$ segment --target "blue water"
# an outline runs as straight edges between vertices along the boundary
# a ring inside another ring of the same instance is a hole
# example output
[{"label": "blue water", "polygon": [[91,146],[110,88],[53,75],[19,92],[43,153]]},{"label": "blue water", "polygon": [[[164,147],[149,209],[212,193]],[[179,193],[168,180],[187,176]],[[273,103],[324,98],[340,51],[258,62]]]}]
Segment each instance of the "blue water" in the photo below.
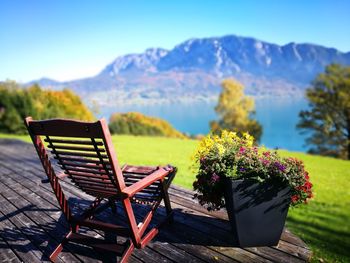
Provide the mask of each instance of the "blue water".
[{"label": "blue water", "polygon": [[[306,151],[307,149],[304,144],[304,138],[295,127],[298,121],[298,115],[299,111],[306,108],[307,104],[304,99],[274,98],[255,99],[256,107],[256,119],[263,125],[263,134],[260,142],[267,147],[272,148],[278,148],[287,149],[293,151]],[[177,129],[183,132],[191,134],[205,134],[209,132],[209,122],[217,117],[214,110],[215,102],[199,102],[195,103],[180,103],[172,105],[153,105],[149,106],[141,105],[130,105],[115,107],[104,107],[101,111],[100,117],[104,117],[108,120],[111,113],[118,112],[138,111],[147,115],[159,117],[168,121]]]}]

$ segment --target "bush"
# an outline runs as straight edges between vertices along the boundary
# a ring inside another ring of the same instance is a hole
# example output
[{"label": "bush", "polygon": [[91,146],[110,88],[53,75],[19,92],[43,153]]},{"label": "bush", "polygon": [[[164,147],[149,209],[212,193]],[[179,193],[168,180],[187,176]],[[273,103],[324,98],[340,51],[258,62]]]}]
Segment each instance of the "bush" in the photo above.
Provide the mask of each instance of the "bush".
[{"label": "bush", "polygon": [[172,127],[168,122],[159,118],[149,117],[137,112],[131,112],[127,113],[115,113],[110,117],[109,128],[112,134],[124,134],[139,135],[160,136],[180,138],[186,138],[186,136]]},{"label": "bush", "polygon": [[68,89],[65,89],[61,91],[43,90],[38,85],[34,85],[26,89],[14,82],[4,82],[0,84],[0,132],[8,133],[21,134],[27,133],[23,121],[26,116],[31,116],[35,119],[66,118],[76,119],[90,121],[94,119],[94,117],[90,110],[84,105],[78,95]]}]

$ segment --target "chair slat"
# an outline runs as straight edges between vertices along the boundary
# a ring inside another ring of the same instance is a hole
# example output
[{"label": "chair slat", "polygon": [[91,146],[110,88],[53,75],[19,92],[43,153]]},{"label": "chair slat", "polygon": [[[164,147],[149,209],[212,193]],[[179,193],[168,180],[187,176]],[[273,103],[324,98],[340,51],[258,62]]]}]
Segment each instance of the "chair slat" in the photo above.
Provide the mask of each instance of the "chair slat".
[{"label": "chair slat", "polygon": [[125,179],[138,179],[138,180],[143,178],[147,176],[148,175],[142,174],[127,174],[123,173],[124,180]]},{"label": "chair slat", "polygon": [[116,197],[118,196],[114,193],[101,193],[100,191],[88,190],[85,189],[84,192],[92,196],[100,198],[107,198]]},{"label": "chair slat", "polygon": [[[86,168],[90,170],[95,170],[99,171],[103,169],[103,167],[99,165],[95,164],[84,164],[75,162],[59,161],[58,164],[62,166],[69,167],[82,168]],[[110,166],[108,164],[107,167],[110,172],[112,171]]]},{"label": "chair slat", "polygon": [[93,170],[81,168],[77,168],[70,166],[64,165],[66,166],[64,166],[68,173],[71,171],[76,172],[84,173],[95,174],[107,175],[107,172],[102,170],[102,168],[99,172],[99,170]]},{"label": "chair slat", "polygon": [[100,189],[96,187],[96,188],[92,186],[88,187],[89,186],[80,187],[83,188],[81,189],[87,192],[89,191],[92,192],[90,191],[97,193],[104,194],[113,195],[111,196],[116,195],[119,193],[116,191],[109,191],[104,189]]},{"label": "chair slat", "polygon": [[159,168],[156,167],[154,168],[152,167],[136,166],[132,166],[128,165],[123,168],[123,173],[141,174],[149,175],[150,174]]},{"label": "chair slat", "polygon": [[[93,148],[83,147],[74,146],[64,145],[58,145],[52,144],[54,145],[49,145],[48,148],[55,149],[71,150],[80,151],[95,152],[97,151]],[[98,151],[101,152],[105,152],[105,150],[100,148],[98,148]]]},{"label": "chair slat", "polygon": [[82,177],[91,178],[101,179],[110,180],[109,176],[105,175],[98,175],[85,173],[71,172],[64,172],[74,177],[80,177],[78,176]]},{"label": "chair slat", "polygon": [[[88,164],[91,163],[100,164],[102,163],[98,160],[85,158],[72,157],[60,156],[54,156],[54,159],[56,159],[60,161],[62,160],[65,161],[79,162]],[[110,165],[110,163],[111,162],[103,160],[106,165]]]},{"label": "chair slat", "polygon": [[[50,140],[52,143],[65,144],[74,144],[89,145],[93,145],[91,141],[92,140],[77,140],[61,139],[50,139]],[[102,146],[103,144],[103,142],[97,142],[95,143],[99,146]],[[47,139],[43,140],[46,142],[48,142],[50,141]]]},{"label": "chair slat", "polygon": [[109,186],[113,187],[115,186],[111,183],[107,181],[98,180],[100,181],[95,180],[83,179],[74,178],[73,181],[74,183],[79,184],[89,184],[99,186],[105,187],[104,186],[110,187]]},{"label": "chair slat", "polygon": [[116,194],[117,192],[115,188],[116,187],[105,185],[99,185],[88,183],[82,183],[78,182],[80,183],[75,183],[83,189],[93,189],[97,191],[103,190],[101,191],[107,191]]},{"label": "chair slat", "polygon": [[[60,151],[52,150],[53,155],[54,154],[63,155],[73,156],[82,157],[99,158],[99,156],[96,154],[87,153],[81,152],[76,152]],[[101,154],[102,159],[103,158],[106,158],[107,160],[108,156],[104,154]]]}]

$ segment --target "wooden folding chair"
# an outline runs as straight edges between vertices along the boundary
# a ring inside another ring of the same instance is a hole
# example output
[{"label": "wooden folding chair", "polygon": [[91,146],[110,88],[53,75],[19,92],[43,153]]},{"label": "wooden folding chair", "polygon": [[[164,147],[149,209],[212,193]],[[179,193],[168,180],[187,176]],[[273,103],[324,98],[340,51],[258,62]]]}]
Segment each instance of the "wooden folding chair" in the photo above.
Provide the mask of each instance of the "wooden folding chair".
[{"label": "wooden folding chair", "polygon": [[[161,167],[147,167],[126,165],[121,168],[118,163],[107,124],[104,119],[92,123],[61,119],[35,121],[30,117],[26,117],[25,123],[42,164],[63,213],[70,226],[70,231],[50,256],[51,261],[55,260],[67,242],[79,243],[99,249],[116,252],[121,257],[120,262],[126,262],[135,248],[143,248],[157,235],[160,224],[150,229],[148,227],[155,212],[163,199],[167,214],[166,219],[172,219],[172,211],[168,194],[168,189],[176,173],[176,168],[169,165]],[[94,197],[94,201],[82,214],[73,213],[63,192],[59,180],[66,176],[82,191]],[[115,212],[117,200],[122,203],[127,220],[127,227],[98,220],[94,216],[97,212],[109,207]],[[81,226],[112,233],[129,238],[126,243],[122,245],[91,237],[77,233]],[[143,221],[138,224],[132,206],[132,202],[146,204],[149,209]],[[60,175],[58,169],[62,170]]]}]

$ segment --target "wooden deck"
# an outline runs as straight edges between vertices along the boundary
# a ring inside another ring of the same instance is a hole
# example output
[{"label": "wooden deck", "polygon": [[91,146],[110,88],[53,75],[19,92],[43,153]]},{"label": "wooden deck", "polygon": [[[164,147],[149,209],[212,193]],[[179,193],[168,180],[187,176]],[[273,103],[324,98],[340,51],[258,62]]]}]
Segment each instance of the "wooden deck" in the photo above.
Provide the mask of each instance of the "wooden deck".
[{"label": "wooden deck", "polygon": [[[68,231],[67,225],[58,208],[57,202],[48,183],[37,156],[32,145],[13,140],[0,140],[0,262],[47,262],[49,255]],[[233,247],[229,224],[224,211],[209,213],[195,202],[192,198],[192,192],[178,187],[170,187],[170,197],[175,213],[175,220],[173,224],[162,227],[159,235],[144,249],[136,249],[129,262],[273,262],[306,262],[311,256],[311,251],[302,240],[285,229],[281,239],[277,247],[241,248]],[[101,253],[87,247],[70,244],[60,255],[57,262],[113,262],[116,258],[106,253]],[[66,179],[62,184],[65,191],[69,193],[69,201],[74,205],[74,209],[80,209],[87,205],[79,197],[87,198],[88,196],[78,190]],[[109,221],[116,220],[126,220],[122,216],[117,219],[107,210],[99,215]],[[84,229],[86,234],[108,238],[114,238],[99,232]],[[165,216],[165,209],[161,206],[157,219]],[[142,208],[138,208],[138,215],[142,214]]]}]

